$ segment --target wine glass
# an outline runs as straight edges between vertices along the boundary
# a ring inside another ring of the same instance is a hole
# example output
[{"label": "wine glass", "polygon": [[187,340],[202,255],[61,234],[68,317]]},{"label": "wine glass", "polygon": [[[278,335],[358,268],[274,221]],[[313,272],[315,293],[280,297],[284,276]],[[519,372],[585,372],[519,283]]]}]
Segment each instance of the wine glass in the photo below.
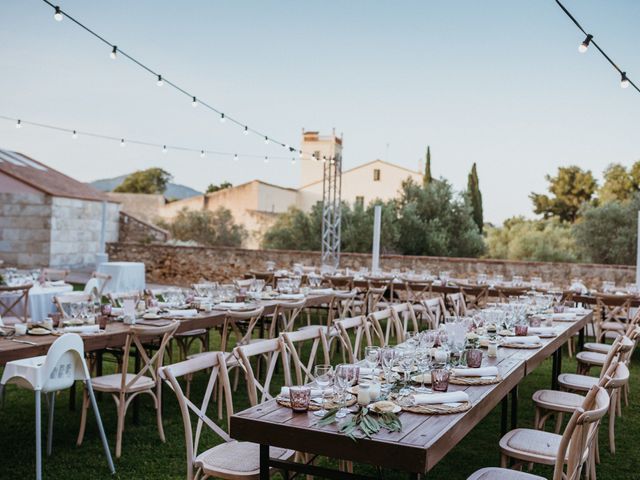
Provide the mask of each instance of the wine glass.
[{"label": "wine glass", "polygon": [[327,411],[325,408],[325,400],[328,388],[332,385],[334,378],[334,374],[332,366],[328,364],[320,364],[315,366],[314,371],[315,383],[319,386],[322,391],[322,400],[321,409],[315,412],[314,411],[314,415],[322,417],[322,416],[326,415]]},{"label": "wine glass", "polygon": [[343,418],[350,412],[346,407],[346,392],[348,388],[353,386],[357,383],[359,374],[359,368],[357,365],[349,364],[340,364],[336,367],[335,378],[339,391],[341,407],[339,411],[336,414],[336,418]]},{"label": "wine glass", "polygon": [[429,370],[431,365],[431,356],[430,349],[422,346],[415,351],[416,366],[421,377],[421,386],[414,389],[420,393],[429,393],[432,391],[425,386],[425,378],[426,374]]},{"label": "wine glass", "polygon": [[397,358],[397,363],[404,376],[403,380],[404,384],[403,388],[399,391],[400,395],[407,395],[412,392],[409,384],[410,379],[409,376],[414,367],[415,359],[415,350],[404,348],[399,350],[400,352]]},{"label": "wine glass", "polygon": [[366,346],[365,349],[365,362],[368,368],[373,370],[378,364],[380,352],[380,347],[376,346]]},{"label": "wine glass", "polygon": [[394,365],[397,352],[393,347],[385,346],[380,351],[379,355],[383,370],[384,374],[385,382],[384,389],[391,389],[392,379],[392,368]]}]

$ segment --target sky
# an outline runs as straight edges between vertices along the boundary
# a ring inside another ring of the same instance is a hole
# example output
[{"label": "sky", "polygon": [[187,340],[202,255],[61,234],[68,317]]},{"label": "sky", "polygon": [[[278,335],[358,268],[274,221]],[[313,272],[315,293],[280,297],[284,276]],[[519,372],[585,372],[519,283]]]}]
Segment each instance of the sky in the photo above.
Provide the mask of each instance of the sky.
[{"label": "sky", "polygon": [[[639,92],[619,87],[619,76],[593,48],[583,55],[576,50],[584,36],[551,0],[367,1],[275,1],[59,0],[60,6],[110,41],[224,112],[288,144],[300,147],[302,128],[329,134],[332,128],[344,135],[344,169],[380,158],[417,170],[428,144],[432,151],[432,174],[447,178],[458,191],[465,188],[470,167],[477,162],[486,220],[498,223],[513,215],[533,216],[529,194],[546,190],[545,175],[575,163],[599,176],[612,161],[628,165],[640,159]],[[150,142],[239,153],[241,158],[206,156],[172,150],[163,155],[159,149],[91,139],[29,127],[16,129],[14,123],[0,120],[0,147],[18,150],[82,181],[111,177],[158,165],[171,173],[175,181],[203,191],[209,183],[228,181],[237,184],[257,178],[285,186],[298,186],[300,166],[287,160],[262,161],[264,155],[282,155],[283,149],[252,135],[244,136],[241,130],[202,108],[192,108],[189,99],[166,86],[156,87],[156,79],[123,58],[109,59],[110,50],[67,19],[56,23],[51,8],[40,0],[3,0],[0,15],[0,115]],[[640,22],[640,1],[565,0],[565,5],[634,81],[640,83],[640,52],[637,27]],[[261,156],[243,159],[242,153]]]}]

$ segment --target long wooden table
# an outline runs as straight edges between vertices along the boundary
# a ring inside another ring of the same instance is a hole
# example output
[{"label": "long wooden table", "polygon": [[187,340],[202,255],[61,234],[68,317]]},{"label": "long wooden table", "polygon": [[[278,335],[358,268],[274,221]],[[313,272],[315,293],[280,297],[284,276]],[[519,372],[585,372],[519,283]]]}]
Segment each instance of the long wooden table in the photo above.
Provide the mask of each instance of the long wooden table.
[{"label": "long wooden table", "polygon": [[[51,345],[58,337],[54,335],[39,336],[25,335],[16,339],[34,343],[35,345],[20,343],[0,337],[0,367],[10,361],[34,356],[45,355]],[[106,329],[98,334],[82,335],[85,351],[88,352],[124,346],[130,326],[114,321],[108,323]],[[175,319],[180,321],[180,325],[177,331],[182,332],[202,328],[210,328],[222,325],[226,314],[226,310],[213,310],[209,312],[201,312],[192,317],[176,317]],[[308,296],[304,307],[314,307],[326,304],[332,300],[333,294]],[[293,300],[267,300],[259,303],[265,307],[264,314],[268,315],[272,313],[278,303],[289,302]],[[148,326],[154,321],[146,321]],[[172,318],[163,316],[163,320]]]},{"label": "long wooden table", "polygon": [[511,428],[517,427],[517,388],[522,379],[549,357],[553,358],[553,379],[560,373],[561,347],[575,334],[580,334],[580,343],[584,341],[583,331],[593,314],[589,313],[575,322],[555,322],[561,333],[551,339],[543,339],[543,347],[536,349],[518,349],[500,348],[498,358],[485,360],[485,364],[497,366],[503,379],[500,383],[486,386],[450,386],[450,391],[465,390],[468,394],[472,404],[471,409],[463,413],[448,415],[422,415],[405,412],[401,414],[402,432],[381,432],[368,439],[360,439],[356,442],[338,431],[336,424],[321,427],[317,425],[317,418],[310,413],[296,413],[272,400],[231,416],[231,437],[241,441],[248,441],[260,444],[260,479],[268,480],[270,467],[336,479],[364,477],[316,466],[270,459],[269,446],[279,447],[339,459],[369,464],[382,468],[396,469],[416,474],[426,474],[472,429],[501,402],[503,406],[502,419],[504,431],[506,427],[508,397],[511,392]]}]

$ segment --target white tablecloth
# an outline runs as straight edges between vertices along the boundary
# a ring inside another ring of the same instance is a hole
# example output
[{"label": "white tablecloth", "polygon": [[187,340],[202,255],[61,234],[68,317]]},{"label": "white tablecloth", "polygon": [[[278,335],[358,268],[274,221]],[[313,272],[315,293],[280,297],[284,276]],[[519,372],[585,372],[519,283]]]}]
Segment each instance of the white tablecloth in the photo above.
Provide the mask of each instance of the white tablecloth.
[{"label": "white tablecloth", "polygon": [[[42,322],[50,314],[56,312],[56,308],[53,302],[54,296],[74,291],[72,285],[67,284],[58,286],[41,286],[36,283],[29,291],[29,310],[28,314],[32,321],[37,322]],[[13,316],[13,312],[19,315],[23,315],[23,309],[21,305],[15,307],[9,315]],[[20,295],[7,294],[3,294],[3,298],[10,296],[17,298]],[[10,300],[9,304],[13,303]]]},{"label": "white tablecloth", "polygon": [[141,291],[145,289],[145,267],[144,263],[138,262],[103,262],[98,267],[98,272],[111,275],[111,279],[106,286],[103,293],[111,293],[135,291]]}]

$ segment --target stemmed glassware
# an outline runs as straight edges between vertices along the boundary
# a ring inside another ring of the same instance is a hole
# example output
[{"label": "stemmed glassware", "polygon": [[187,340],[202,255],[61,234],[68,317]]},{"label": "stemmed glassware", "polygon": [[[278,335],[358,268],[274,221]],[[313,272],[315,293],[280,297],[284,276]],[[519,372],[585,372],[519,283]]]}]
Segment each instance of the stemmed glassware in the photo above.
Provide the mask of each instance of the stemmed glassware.
[{"label": "stemmed glassware", "polygon": [[336,418],[343,418],[350,412],[346,407],[346,392],[349,387],[353,387],[357,383],[359,374],[359,366],[352,364],[340,364],[336,367],[335,376],[335,380],[339,391],[341,407],[339,411],[336,414]]},{"label": "stemmed glassware", "polygon": [[429,393],[431,390],[425,386],[425,377],[430,368],[431,364],[431,356],[430,349],[425,347],[421,345],[415,352],[416,365],[417,365],[419,374],[421,379],[421,386],[414,389],[420,393]]},{"label": "stemmed glassware", "polygon": [[386,390],[390,389],[393,382],[391,381],[393,374],[392,369],[395,363],[397,352],[393,347],[386,346],[381,349],[379,354],[380,360],[383,370],[385,380],[385,384],[383,388]]},{"label": "stemmed glassware", "polygon": [[365,363],[368,368],[373,369],[378,365],[380,354],[380,347],[376,346],[366,346],[365,349]]},{"label": "stemmed glassware", "polygon": [[400,395],[407,395],[412,392],[409,386],[410,374],[414,367],[415,361],[415,350],[408,348],[401,348],[399,352],[397,359],[397,364],[402,372],[404,376],[403,380],[404,382],[404,387],[399,391]]},{"label": "stemmed glassware", "polygon": [[327,364],[320,364],[315,366],[314,370],[315,382],[322,391],[322,400],[321,409],[314,412],[314,415],[322,417],[327,413],[325,400],[327,392],[333,384],[334,376],[334,372],[332,366]]}]

